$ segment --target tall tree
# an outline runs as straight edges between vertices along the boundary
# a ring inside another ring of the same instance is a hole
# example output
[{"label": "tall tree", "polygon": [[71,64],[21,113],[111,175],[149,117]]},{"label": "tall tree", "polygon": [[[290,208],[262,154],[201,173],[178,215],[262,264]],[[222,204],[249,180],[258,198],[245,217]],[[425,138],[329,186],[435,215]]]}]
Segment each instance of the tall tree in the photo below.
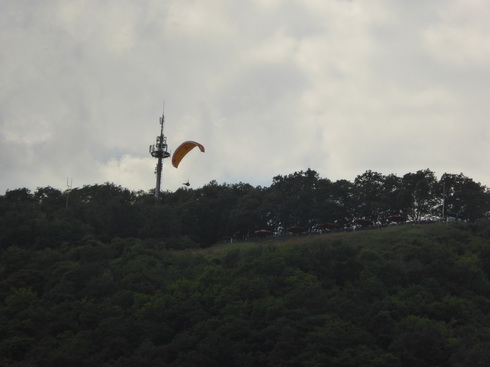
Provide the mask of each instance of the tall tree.
[{"label": "tall tree", "polygon": [[439,192],[438,183],[434,173],[428,169],[420,170],[415,173],[408,173],[403,176],[402,181],[402,197],[404,209],[408,218],[414,221],[419,221],[423,219],[429,219],[439,214],[438,211],[441,199],[438,194]]},{"label": "tall tree", "polygon": [[354,181],[354,190],[355,207],[354,209],[357,217],[374,221],[378,220],[380,202],[380,195],[384,182],[382,174],[369,170],[364,173],[356,177]]},{"label": "tall tree", "polygon": [[319,181],[319,176],[316,171],[309,169],[307,170],[298,172],[285,176],[279,175],[274,177],[268,195],[271,205],[271,210],[274,214],[273,221],[278,230],[284,230],[288,227],[293,225],[302,226],[309,229],[319,221],[314,214],[318,204],[316,195]]},{"label": "tall tree", "polygon": [[267,219],[267,207],[264,203],[265,191],[263,188],[259,187],[254,188],[250,186],[238,198],[235,206],[230,213],[230,220],[231,230],[235,239],[243,239],[252,235],[255,230],[264,229],[269,229],[269,225]]},{"label": "tall tree", "polygon": [[463,219],[472,221],[482,217],[486,214],[490,212],[490,194],[486,187],[465,176],[461,173],[457,175],[445,173],[440,180],[440,184],[443,190],[445,211],[444,215],[453,215]]},{"label": "tall tree", "polygon": [[40,215],[40,211],[32,193],[26,188],[12,190],[7,190],[6,194],[0,199],[0,245],[8,246],[13,245],[30,246],[34,245],[37,225],[36,221]]}]

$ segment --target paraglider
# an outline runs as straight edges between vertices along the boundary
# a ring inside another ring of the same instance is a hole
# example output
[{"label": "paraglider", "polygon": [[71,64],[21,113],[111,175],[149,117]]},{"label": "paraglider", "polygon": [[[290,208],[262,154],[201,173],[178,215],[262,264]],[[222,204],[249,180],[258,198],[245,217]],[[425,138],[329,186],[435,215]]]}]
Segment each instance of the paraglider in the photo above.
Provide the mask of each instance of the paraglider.
[{"label": "paraglider", "polygon": [[291,226],[287,228],[286,231],[295,234],[299,234],[304,232],[305,230],[305,228],[300,226]]},{"label": "paraglider", "polygon": [[407,218],[401,215],[392,215],[388,217],[387,216],[387,220],[391,222],[401,223],[406,221],[407,219]]},{"label": "paraglider", "polygon": [[[160,134],[156,139],[156,144],[150,145],[149,152],[152,157],[158,159],[155,171],[156,176],[155,199],[159,202],[161,191],[161,184],[163,168],[163,160],[172,156],[168,150],[167,138],[164,134],[164,113],[160,119],[160,120],[161,129]],[[177,148],[172,157],[172,165],[177,168],[182,159],[196,146],[203,152],[205,151],[204,146],[194,141],[185,141]],[[181,185],[188,187],[190,186],[189,180]]]},{"label": "paraglider", "polygon": [[355,223],[361,225],[363,227],[365,227],[370,226],[374,224],[373,221],[366,219],[358,219],[354,220]]},{"label": "paraglider", "polygon": [[197,146],[200,150],[201,152],[205,152],[205,150],[204,146],[197,142],[193,141],[185,141],[176,149],[172,156],[172,165],[176,168],[177,168],[183,158],[193,149]]},{"label": "paraglider", "polygon": [[315,228],[321,231],[322,233],[329,232],[334,230],[338,230],[340,228],[339,224],[330,222],[327,222],[320,224]]},{"label": "paraglider", "polygon": [[327,222],[319,225],[318,228],[323,229],[331,230],[340,228],[339,227],[339,224],[335,223]]},{"label": "paraglider", "polygon": [[262,229],[254,231],[255,236],[258,237],[267,237],[272,235],[273,233],[272,231],[265,229]]}]

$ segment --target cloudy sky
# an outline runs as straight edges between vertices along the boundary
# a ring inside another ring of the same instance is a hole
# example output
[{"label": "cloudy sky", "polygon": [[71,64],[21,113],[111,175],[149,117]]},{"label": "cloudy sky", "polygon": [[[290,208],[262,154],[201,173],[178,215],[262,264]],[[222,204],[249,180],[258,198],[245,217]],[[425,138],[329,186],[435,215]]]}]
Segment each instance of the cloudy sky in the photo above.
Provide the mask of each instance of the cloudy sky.
[{"label": "cloudy sky", "polygon": [[68,177],[75,187],[110,182],[135,190],[149,190],[155,186],[155,160],[148,154],[148,146],[155,143],[165,100],[165,132],[171,152],[184,140],[195,140],[206,146],[206,152],[192,151],[176,169],[165,159],[162,189],[174,191],[189,179],[194,189],[215,180],[222,184],[243,182],[269,187],[273,176],[313,168],[324,178],[352,180],[367,170],[401,175],[429,167],[439,177],[444,173],[462,173],[490,187],[490,37],[490,2],[486,0],[441,0],[419,1],[393,0],[237,0],[45,0],[0,1],[0,196],[9,189],[51,186],[65,190]]}]

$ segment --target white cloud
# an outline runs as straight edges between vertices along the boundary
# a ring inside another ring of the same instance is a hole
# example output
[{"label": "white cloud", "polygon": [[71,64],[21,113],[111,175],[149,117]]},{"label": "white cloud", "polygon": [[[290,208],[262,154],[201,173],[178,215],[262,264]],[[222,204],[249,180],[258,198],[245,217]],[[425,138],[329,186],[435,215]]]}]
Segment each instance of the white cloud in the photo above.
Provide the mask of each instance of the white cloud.
[{"label": "white cloud", "polygon": [[132,189],[146,190],[155,186],[154,161],[147,152],[159,131],[158,119],[165,99],[166,133],[171,151],[185,140],[196,140],[206,145],[206,153],[192,152],[177,171],[165,160],[163,188],[173,190],[189,179],[195,188],[215,179],[219,182],[246,182],[268,186],[275,175],[311,168],[332,179],[351,179],[369,169],[388,174],[430,168],[438,174],[461,172],[490,185],[490,176],[483,158],[489,155],[488,103],[489,79],[488,15],[490,8],[485,1],[437,1],[417,4],[401,1],[378,0],[367,3],[355,1],[261,1],[233,3],[221,0],[189,1],[67,1],[6,3],[0,17],[0,83],[0,168],[0,193],[8,188],[50,185],[63,188],[67,177],[72,177],[76,186],[110,181]]},{"label": "white cloud", "polygon": [[488,39],[490,36],[490,25],[488,21],[490,14],[490,3],[483,0],[473,0],[467,1],[458,0],[449,3],[438,11],[439,18],[424,31],[424,45],[429,53],[438,60],[440,64],[464,69],[479,68],[487,69],[490,58],[490,46]]}]

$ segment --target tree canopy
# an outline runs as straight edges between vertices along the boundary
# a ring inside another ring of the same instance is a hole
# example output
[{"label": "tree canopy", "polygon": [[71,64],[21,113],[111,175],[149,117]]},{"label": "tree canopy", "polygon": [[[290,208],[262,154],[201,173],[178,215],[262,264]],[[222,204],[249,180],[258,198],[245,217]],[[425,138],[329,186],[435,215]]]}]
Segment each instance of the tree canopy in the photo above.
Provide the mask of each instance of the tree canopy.
[{"label": "tree canopy", "polygon": [[[248,184],[220,184],[213,181],[202,188],[165,192],[157,204],[151,192],[133,191],[108,183],[61,191],[48,186],[32,192],[25,188],[10,190],[0,197],[0,365],[11,366],[198,366],[399,366],[485,366],[490,359],[490,230],[488,189],[463,175],[444,174],[439,181],[429,169],[399,177],[367,171],[352,182],[346,180],[330,181],[309,170],[274,177],[270,187],[254,187]],[[343,232],[320,235],[322,224],[331,223],[333,228],[349,228],[362,218],[380,230]],[[308,235],[253,240],[255,230],[266,229],[275,234],[284,234],[290,226],[302,227]],[[385,226],[392,216],[410,221],[412,225]],[[448,216],[459,220],[450,223],[416,224]]]},{"label": "tree canopy", "polygon": [[450,216],[459,220],[474,221],[490,213],[490,193],[486,187],[461,174],[444,174],[439,181],[429,169],[406,174],[401,177],[368,171],[356,177],[352,183],[346,180],[331,181],[326,178],[320,178],[316,171],[309,169],[284,176],[275,176],[270,187],[254,187],[246,183],[230,184],[220,184],[215,181],[196,189],[183,188],[173,192],[164,192],[156,206],[151,192],[133,191],[108,183],[75,188],[65,192],[49,187],[38,188],[33,194],[26,188],[7,191],[0,199],[0,244],[28,243],[32,246],[36,242],[55,246],[66,240],[73,240],[82,233],[89,233],[100,240],[108,240],[115,237],[164,240],[166,248],[207,247],[219,242],[241,240],[252,237],[256,230],[268,230],[275,234],[284,234],[292,226],[303,228],[305,232],[311,233],[319,231],[323,223],[334,223],[343,229],[352,228],[357,220],[366,220],[377,226],[387,225],[389,216],[396,215],[412,222],[427,220],[441,220]]}]

